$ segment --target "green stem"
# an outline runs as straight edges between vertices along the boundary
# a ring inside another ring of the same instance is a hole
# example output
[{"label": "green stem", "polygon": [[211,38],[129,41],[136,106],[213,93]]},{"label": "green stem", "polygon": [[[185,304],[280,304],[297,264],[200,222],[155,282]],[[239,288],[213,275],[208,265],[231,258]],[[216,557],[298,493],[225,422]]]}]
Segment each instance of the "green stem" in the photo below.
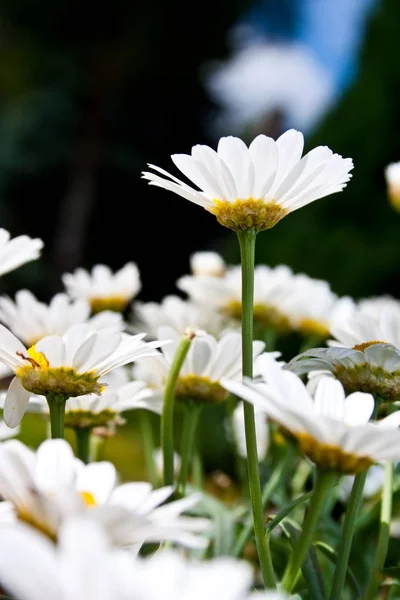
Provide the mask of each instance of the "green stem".
[{"label": "green stem", "polygon": [[[338,560],[336,564],[331,592],[329,600],[341,600],[343,596],[343,590],[345,582],[355,525],[362,502],[363,496],[363,492],[367,475],[367,470],[356,475],[355,477],[346,511],[337,552]],[[375,398],[375,406],[371,419],[376,418],[381,402],[379,398]]]},{"label": "green stem", "polygon": [[[261,492],[255,425],[254,408],[251,404],[244,401],[244,413],[249,487],[253,518],[255,538],[262,575],[266,587],[275,587],[275,578],[271,554],[265,536],[265,520]],[[254,267],[256,232],[252,230],[237,232],[240,247],[242,274],[242,372],[244,377],[253,377],[253,314],[254,292]]]},{"label": "green stem", "polygon": [[312,542],[319,517],[326,499],[326,495],[330,488],[333,484],[337,476],[335,473],[317,470],[316,482],[308,509],[303,523],[302,532],[296,548],[290,559],[284,574],[281,584],[282,590],[290,593],[294,587],[298,576]]},{"label": "green stem", "polygon": [[186,485],[192,461],[197,427],[202,407],[201,404],[188,401],[184,408],[185,412],[181,439],[181,448],[180,452],[181,456],[181,465],[178,480],[178,486],[177,490],[180,495],[184,495],[186,490]]},{"label": "green stem", "polygon": [[50,394],[46,396],[46,398],[48,403],[50,414],[51,437],[54,439],[59,438],[64,438],[64,425],[65,405],[67,398],[63,395],[54,394]]},{"label": "green stem", "polygon": [[90,448],[91,432],[91,428],[74,427],[75,431],[77,447],[77,456],[87,465],[90,461]]},{"label": "green stem", "polygon": [[[262,492],[262,501],[264,509],[277,488],[286,478],[288,471],[292,467],[295,450],[293,446],[289,444],[286,457],[280,462],[272,473]],[[239,557],[253,530],[253,523],[250,519],[245,525],[233,548],[232,553],[233,557]]]},{"label": "green stem", "polygon": [[149,413],[146,409],[142,409],[139,416],[140,420],[140,425],[142,437],[143,451],[146,470],[149,480],[153,487],[157,487],[159,484],[159,479],[154,459],[154,451],[155,447],[154,440],[154,434]]},{"label": "green stem", "polygon": [[388,548],[390,535],[390,523],[392,510],[393,468],[393,461],[387,461],[385,465],[384,482],[382,493],[382,497],[380,519],[380,529],[374,563],[366,590],[363,596],[364,600],[374,600],[377,596],[377,591],[379,586]]},{"label": "green stem", "polygon": [[202,462],[201,456],[198,449],[195,449],[194,451],[192,463],[192,473],[193,483],[196,488],[202,489],[204,484],[204,478]]},{"label": "green stem", "polygon": [[174,412],[175,390],[180,371],[194,336],[194,332],[187,332],[181,339],[176,349],[175,353],[168,375],[164,395],[164,400],[161,418],[161,443],[163,455],[164,486],[173,485],[174,481],[174,447],[173,420]]}]

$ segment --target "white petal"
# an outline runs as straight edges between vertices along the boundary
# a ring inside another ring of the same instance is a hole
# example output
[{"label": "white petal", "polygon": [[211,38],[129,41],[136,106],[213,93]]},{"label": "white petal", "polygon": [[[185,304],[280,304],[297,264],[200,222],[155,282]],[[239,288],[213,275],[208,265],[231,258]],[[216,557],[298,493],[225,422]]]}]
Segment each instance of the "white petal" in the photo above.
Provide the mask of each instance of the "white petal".
[{"label": "white petal", "polygon": [[59,487],[70,487],[74,481],[76,472],[74,455],[70,446],[65,440],[61,439],[45,440],[39,447],[36,454],[36,480],[39,488],[46,490],[56,489]]},{"label": "white petal", "polygon": [[368,422],[373,412],[375,403],[372,395],[370,394],[360,392],[356,392],[351,394],[346,398],[344,406],[344,422],[348,425],[352,426],[361,425]]},{"label": "white petal", "polygon": [[115,468],[112,463],[104,461],[87,465],[82,469],[78,476],[76,484],[76,488],[78,491],[91,493],[97,505],[102,505],[108,500],[117,480],[117,476]]},{"label": "white petal", "polygon": [[14,377],[10,384],[5,398],[3,418],[7,426],[13,428],[19,424],[27,408],[31,394],[23,387],[19,378],[18,377]]},{"label": "white petal", "polygon": [[65,365],[65,346],[64,341],[61,337],[55,336],[48,336],[41,340],[36,344],[36,350],[44,355],[48,361],[51,367],[59,367]]},{"label": "white petal", "polygon": [[344,407],[345,395],[343,387],[340,382],[329,377],[322,377],[318,382],[315,394],[315,408],[317,413],[324,417],[326,417],[340,421],[343,421],[344,413]]}]

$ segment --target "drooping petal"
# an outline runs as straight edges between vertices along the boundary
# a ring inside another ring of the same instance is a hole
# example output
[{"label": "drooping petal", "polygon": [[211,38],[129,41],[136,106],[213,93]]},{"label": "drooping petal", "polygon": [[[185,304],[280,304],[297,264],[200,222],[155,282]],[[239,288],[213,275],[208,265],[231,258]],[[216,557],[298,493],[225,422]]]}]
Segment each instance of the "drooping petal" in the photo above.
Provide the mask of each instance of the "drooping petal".
[{"label": "drooping petal", "polygon": [[13,428],[19,424],[26,411],[31,393],[24,388],[19,378],[15,376],[8,389],[5,400],[3,418],[7,426]]}]

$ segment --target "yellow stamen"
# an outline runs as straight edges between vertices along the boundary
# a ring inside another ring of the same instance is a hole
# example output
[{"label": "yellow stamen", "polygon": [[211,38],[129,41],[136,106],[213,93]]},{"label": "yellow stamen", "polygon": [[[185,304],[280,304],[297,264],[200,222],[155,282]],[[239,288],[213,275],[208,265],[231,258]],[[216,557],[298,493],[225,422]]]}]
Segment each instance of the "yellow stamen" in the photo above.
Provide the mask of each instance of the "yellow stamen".
[{"label": "yellow stamen", "polygon": [[[274,306],[270,306],[266,304],[255,303],[253,307],[253,313],[254,321],[265,328],[272,328],[282,333],[286,333],[291,330],[291,327],[289,321],[286,316],[278,311]],[[222,308],[222,312],[232,319],[239,321],[241,320],[242,306],[241,302],[235,299],[232,299]]]},{"label": "yellow stamen", "polygon": [[381,341],[371,341],[367,342],[355,345],[352,349],[357,350],[362,352],[367,348],[373,345],[378,344],[384,344],[387,342]]},{"label": "yellow stamen", "polygon": [[125,309],[129,302],[129,298],[125,296],[119,296],[115,296],[103,297],[95,297],[89,298],[90,305],[93,313],[98,313],[103,311],[108,310],[116,312],[121,312]]},{"label": "yellow stamen", "polygon": [[326,444],[320,442],[307,433],[297,433],[292,435],[296,440],[300,448],[320,469],[348,474],[355,474],[366,470],[374,462],[369,457],[346,453],[343,449],[338,446]]},{"label": "yellow stamen", "polygon": [[93,494],[91,492],[83,491],[79,493],[80,494],[86,506],[90,508],[93,507],[95,507],[97,504]]},{"label": "yellow stamen", "polygon": [[247,198],[249,199],[238,199],[233,202],[214,199],[214,205],[208,209],[211,213],[215,215],[219,223],[224,226],[237,232],[252,229],[259,231],[271,228],[289,212],[273,201],[266,201],[262,199]]},{"label": "yellow stamen", "polygon": [[323,338],[329,337],[329,332],[330,330],[328,325],[324,322],[309,318],[305,318],[301,320],[299,325],[299,329],[303,335],[308,336],[317,336]]}]

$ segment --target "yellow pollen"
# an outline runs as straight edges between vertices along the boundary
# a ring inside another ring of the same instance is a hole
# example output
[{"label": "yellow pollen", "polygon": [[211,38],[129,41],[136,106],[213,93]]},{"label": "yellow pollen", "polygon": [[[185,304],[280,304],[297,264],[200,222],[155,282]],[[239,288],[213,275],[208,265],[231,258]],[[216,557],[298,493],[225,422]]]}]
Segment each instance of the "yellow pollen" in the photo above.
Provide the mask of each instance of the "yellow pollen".
[{"label": "yellow pollen", "polygon": [[214,199],[214,205],[208,209],[211,213],[215,215],[219,223],[224,226],[237,232],[252,229],[256,231],[260,231],[271,228],[279,222],[289,212],[274,201],[266,201],[262,199],[247,198],[249,199],[238,199],[233,202]]},{"label": "yellow pollen", "polygon": [[324,338],[329,336],[329,328],[326,323],[313,319],[309,318],[305,318],[301,320],[299,325],[299,329],[303,335],[309,336],[310,335],[316,336]]},{"label": "yellow pollen", "polygon": [[79,493],[80,494],[86,506],[90,508],[95,507],[97,504],[95,499],[92,493],[91,492],[83,491]]},{"label": "yellow pollen", "polygon": [[[254,321],[263,327],[272,328],[284,333],[285,333],[291,330],[290,322],[284,314],[279,312],[274,306],[260,303],[254,303],[253,310]],[[223,313],[237,321],[241,321],[242,307],[241,302],[235,299],[231,299],[222,309]]]},{"label": "yellow pollen", "polygon": [[16,354],[31,364],[31,368],[38,369],[47,369],[49,366],[49,362],[43,353],[37,352],[35,344],[29,348],[27,352],[29,356],[26,356],[19,352]]},{"label": "yellow pollen", "polygon": [[114,295],[116,296],[100,297],[93,297],[88,299],[90,303],[92,311],[95,314],[103,311],[108,310],[116,312],[122,312],[126,307],[129,301],[129,297]]},{"label": "yellow pollen", "polygon": [[333,471],[345,474],[354,474],[364,471],[375,462],[368,457],[347,453],[338,446],[326,444],[320,442],[307,433],[297,433],[292,435],[296,440],[303,453],[307,456],[321,469],[328,471]]},{"label": "yellow pollen", "polygon": [[351,349],[360,351],[362,352],[367,348],[373,345],[378,344],[384,344],[387,342],[381,341],[370,341],[368,342],[367,342],[355,345],[355,346]]},{"label": "yellow pollen", "polygon": [[229,393],[220,385],[218,381],[212,381],[207,377],[203,377],[195,375],[187,375],[178,379],[176,389],[176,397],[178,401],[188,401],[188,400],[204,404],[213,404],[221,402],[227,399]]}]

